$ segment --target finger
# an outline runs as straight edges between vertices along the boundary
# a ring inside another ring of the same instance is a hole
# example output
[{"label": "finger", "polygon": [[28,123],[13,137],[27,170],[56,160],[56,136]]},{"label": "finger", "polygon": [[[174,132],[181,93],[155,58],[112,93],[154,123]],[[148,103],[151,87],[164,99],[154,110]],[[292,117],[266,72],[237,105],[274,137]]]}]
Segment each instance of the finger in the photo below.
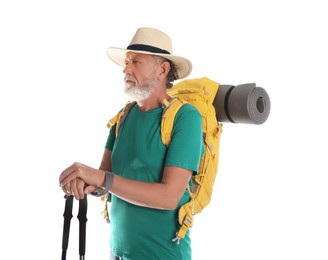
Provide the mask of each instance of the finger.
[{"label": "finger", "polygon": [[59,184],[61,184],[63,180],[64,179],[72,172],[72,168],[74,164],[73,164],[67,168],[60,174],[59,179]]},{"label": "finger", "polygon": [[80,165],[80,164],[76,162],[67,168],[60,174],[59,179],[60,186],[66,185],[69,182],[73,179],[72,177],[68,179],[67,178],[71,175],[77,172],[78,169]]},{"label": "finger", "polygon": [[63,191],[65,194],[65,195],[69,196],[71,194],[67,193],[67,191],[65,187],[61,187]]},{"label": "finger", "polygon": [[68,184],[67,184],[64,186],[62,186],[63,191],[68,195],[72,195],[71,190],[71,186],[69,182]]},{"label": "finger", "polygon": [[70,182],[71,186],[71,191],[74,196],[78,201],[80,198],[77,185],[77,179],[74,179]]},{"label": "finger", "polygon": [[87,186],[84,190],[85,195],[86,194],[90,194],[91,192],[95,191],[97,187],[92,185]]},{"label": "finger", "polygon": [[85,183],[82,179],[78,178],[76,180],[77,187],[77,191],[80,199],[83,199],[85,194],[84,193],[84,189]]},{"label": "finger", "polygon": [[63,179],[62,180],[60,183],[60,186],[64,186],[70,183],[75,179],[78,177],[78,172],[76,171],[72,171],[74,172],[70,172],[70,174]]}]

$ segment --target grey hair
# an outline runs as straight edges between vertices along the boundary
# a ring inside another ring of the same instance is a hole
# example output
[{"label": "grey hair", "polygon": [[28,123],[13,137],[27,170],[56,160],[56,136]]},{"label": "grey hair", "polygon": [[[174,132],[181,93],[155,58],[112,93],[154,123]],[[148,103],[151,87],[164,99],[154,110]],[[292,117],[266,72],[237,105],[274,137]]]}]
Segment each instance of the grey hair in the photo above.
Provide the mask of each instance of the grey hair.
[{"label": "grey hair", "polygon": [[166,58],[159,56],[155,56],[154,54],[155,59],[160,63],[164,62],[168,62],[170,65],[170,70],[168,74],[167,73],[166,84],[166,88],[169,89],[173,86],[173,82],[178,79],[177,67],[176,66],[171,60],[165,59]]}]

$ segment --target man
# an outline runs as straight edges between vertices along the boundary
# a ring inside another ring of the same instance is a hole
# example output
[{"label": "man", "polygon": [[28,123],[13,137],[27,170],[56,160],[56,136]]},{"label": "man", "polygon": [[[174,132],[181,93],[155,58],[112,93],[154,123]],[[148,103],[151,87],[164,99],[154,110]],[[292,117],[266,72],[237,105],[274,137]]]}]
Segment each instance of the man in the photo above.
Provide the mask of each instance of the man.
[{"label": "man", "polygon": [[75,163],[63,171],[59,178],[60,184],[64,192],[69,195],[74,195],[76,199],[82,199],[85,194],[112,193],[111,208],[111,228],[110,245],[113,259],[150,260],[157,259],[170,260],[191,260],[191,249],[189,231],[180,244],[172,242],[179,227],[178,214],[179,207],[189,200],[188,184],[192,175],[197,173],[200,159],[203,149],[201,117],[197,110],[189,104],[183,105],[176,115],[170,144],[167,148],[161,141],[160,131],[163,108],[163,101],[172,101],[171,97],[166,93],[166,89],[172,86],[173,80],[185,78],[190,74],[192,66],[190,60],[172,54],[172,45],[170,37],[163,32],[152,28],[139,28],[127,49],[109,48],[108,55],[115,62],[124,68],[125,91],[136,103],[132,108],[115,136],[116,124],[111,128],[99,170],[79,163]]}]

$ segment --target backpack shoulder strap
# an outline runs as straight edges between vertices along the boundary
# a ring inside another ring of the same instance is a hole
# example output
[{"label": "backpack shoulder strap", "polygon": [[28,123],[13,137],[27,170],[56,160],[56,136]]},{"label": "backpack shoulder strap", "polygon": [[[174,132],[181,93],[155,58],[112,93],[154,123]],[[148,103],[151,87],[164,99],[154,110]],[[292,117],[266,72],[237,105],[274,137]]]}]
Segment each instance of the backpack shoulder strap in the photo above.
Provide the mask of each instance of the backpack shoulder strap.
[{"label": "backpack shoulder strap", "polygon": [[110,122],[107,123],[107,127],[110,128],[114,125],[116,124],[116,129],[115,136],[117,137],[119,129],[119,128],[122,124],[126,118],[128,114],[136,102],[134,101],[130,101],[128,102],[127,102],[123,109],[114,117],[108,121]]},{"label": "backpack shoulder strap", "polygon": [[161,135],[162,143],[167,146],[170,144],[172,131],[173,130],[174,120],[177,113],[182,106],[183,105],[188,102],[181,99],[178,97],[176,97],[167,102],[166,98],[163,102],[163,106],[164,108],[162,113],[161,128]]}]

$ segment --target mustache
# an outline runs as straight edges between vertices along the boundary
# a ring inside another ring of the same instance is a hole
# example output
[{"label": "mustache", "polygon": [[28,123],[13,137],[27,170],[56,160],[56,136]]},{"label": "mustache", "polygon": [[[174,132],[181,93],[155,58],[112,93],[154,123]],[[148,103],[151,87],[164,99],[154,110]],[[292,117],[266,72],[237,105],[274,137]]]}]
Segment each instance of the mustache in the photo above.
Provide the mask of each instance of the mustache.
[{"label": "mustache", "polygon": [[132,76],[128,75],[127,74],[124,78],[125,83],[127,81],[134,81],[132,82],[137,83],[136,79]]}]

